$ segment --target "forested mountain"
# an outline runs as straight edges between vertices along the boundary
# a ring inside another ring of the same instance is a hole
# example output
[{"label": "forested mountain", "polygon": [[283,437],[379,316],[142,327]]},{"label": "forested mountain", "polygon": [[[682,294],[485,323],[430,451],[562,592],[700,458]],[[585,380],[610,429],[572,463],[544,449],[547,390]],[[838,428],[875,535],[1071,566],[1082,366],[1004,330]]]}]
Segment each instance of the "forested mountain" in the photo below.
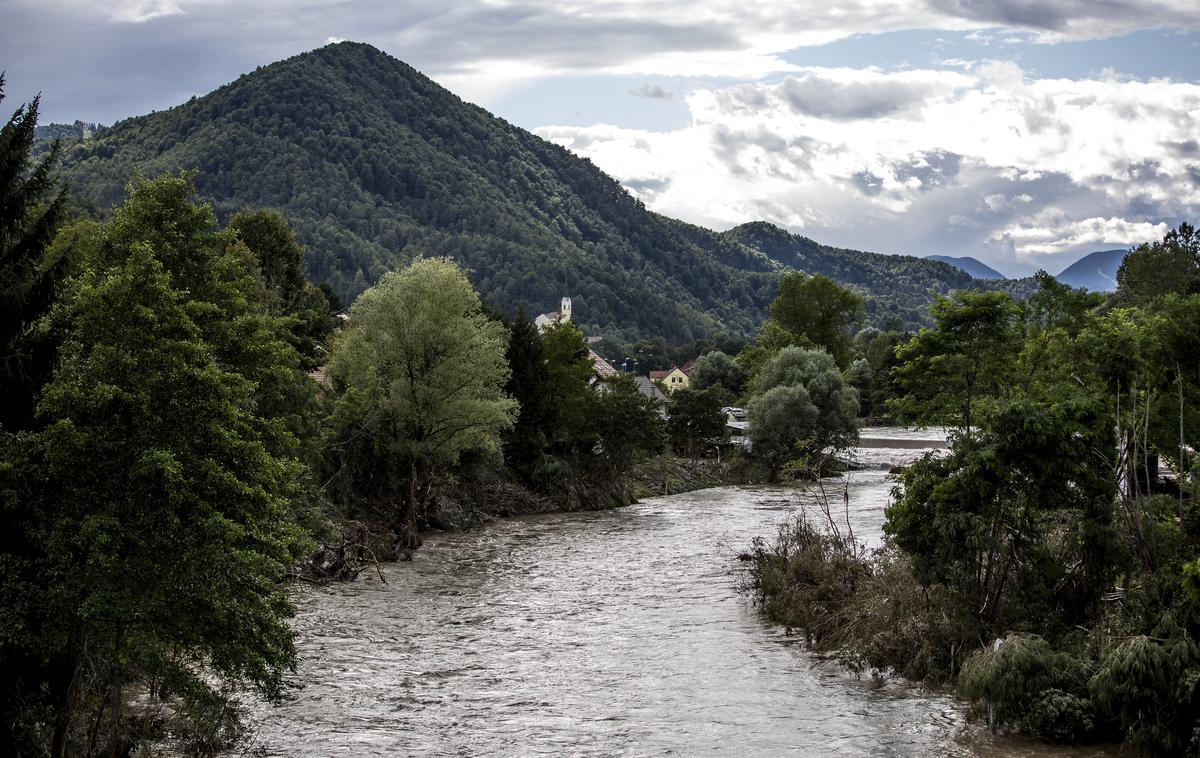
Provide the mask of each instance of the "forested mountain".
[{"label": "forested mountain", "polygon": [[417,255],[454,257],[466,265],[483,296],[501,309],[551,310],[563,294],[572,295],[577,320],[588,330],[620,337],[661,336],[675,343],[724,329],[751,333],[764,318],[783,266],[822,273],[865,290],[871,315],[889,314],[910,325],[924,320],[929,290],[969,286],[969,277],[942,263],[829,248],[762,223],[718,233],[655,214],[590,162],[465,102],[407,65],[365,44],[339,43],[261,68],[203,97],[165,111],[121,121],[84,142],[65,146],[64,174],[76,197],[102,211],[119,203],[129,177],[196,168],[199,195],[211,201],[222,221],[239,208],[264,207],[282,210],[306,247],[310,275],[349,301],[387,271],[401,267]]},{"label": "forested mountain", "polygon": [[938,255],[925,256],[927,260],[940,261],[951,265],[964,271],[976,279],[995,280],[1001,280],[1007,278],[998,271],[970,256],[957,257]]},{"label": "forested mountain", "polygon": [[1128,252],[1125,248],[1091,253],[1081,258],[1058,274],[1055,278],[1062,283],[1075,287],[1100,292],[1111,292],[1117,288],[1116,275],[1117,271]]},{"label": "forested mountain", "polygon": [[876,324],[891,322],[911,327],[926,321],[931,289],[942,293],[974,286],[972,276],[949,264],[910,256],[886,255],[827,246],[764,222],[752,222],[732,228],[721,235],[724,239],[744,245],[791,269],[822,274],[844,284],[852,285],[869,294],[865,305],[869,319]]}]

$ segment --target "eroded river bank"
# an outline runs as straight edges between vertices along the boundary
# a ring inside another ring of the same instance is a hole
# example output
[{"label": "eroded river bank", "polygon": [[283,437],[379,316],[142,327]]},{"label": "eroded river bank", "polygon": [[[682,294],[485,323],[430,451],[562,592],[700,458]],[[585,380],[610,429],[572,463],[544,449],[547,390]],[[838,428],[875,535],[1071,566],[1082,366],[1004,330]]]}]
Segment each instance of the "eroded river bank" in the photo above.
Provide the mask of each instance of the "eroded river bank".
[{"label": "eroded river bank", "polygon": [[[471,532],[432,534],[412,562],[384,565],[381,580],[367,571],[356,582],[298,591],[296,626],[301,662],[289,700],[280,706],[255,705],[250,719],[254,748],[268,755],[660,755],[664,754],[965,756],[1102,755],[1103,751],[1066,749],[992,735],[966,718],[963,706],[951,698],[903,682],[858,678],[808,654],[798,639],[763,621],[741,591],[737,556],[758,536],[768,536],[814,498],[818,487],[729,487],[656,498],[613,511],[534,515],[496,522]],[[920,449],[859,450],[859,458],[876,467],[823,482],[838,511],[848,501],[850,521],[859,540],[877,542],[891,485],[885,468],[920,454]]]}]

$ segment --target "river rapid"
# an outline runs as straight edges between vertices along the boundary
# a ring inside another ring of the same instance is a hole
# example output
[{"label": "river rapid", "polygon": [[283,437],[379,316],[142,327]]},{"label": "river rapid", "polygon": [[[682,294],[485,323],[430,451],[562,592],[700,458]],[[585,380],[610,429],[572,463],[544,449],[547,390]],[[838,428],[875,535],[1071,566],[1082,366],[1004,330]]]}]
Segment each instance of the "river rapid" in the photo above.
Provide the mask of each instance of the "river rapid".
[{"label": "river rapid", "polygon": [[[856,677],[809,654],[799,639],[762,620],[743,591],[738,556],[758,536],[772,537],[781,523],[816,504],[821,487],[726,487],[652,499],[614,511],[540,515],[499,521],[470,532],[430,535],[412,562],[384,565],[381,578],[366,571],[355,582],[296,591],[299,664],[287,701],[278,706],[251,704],[252,750],[264,755],[582,755],[1047,756],[1104,754],[991,735],[966,719],[964,706],[946,695],[894,680]],[[877,544],[891,487],[886,468],[921,455],[922,450],[875,447],[856,453],[869,468],[821,483],[836,515],[849,522],[859,540]],[[936,441],[936,437],[886,432],[896,438]]]}]

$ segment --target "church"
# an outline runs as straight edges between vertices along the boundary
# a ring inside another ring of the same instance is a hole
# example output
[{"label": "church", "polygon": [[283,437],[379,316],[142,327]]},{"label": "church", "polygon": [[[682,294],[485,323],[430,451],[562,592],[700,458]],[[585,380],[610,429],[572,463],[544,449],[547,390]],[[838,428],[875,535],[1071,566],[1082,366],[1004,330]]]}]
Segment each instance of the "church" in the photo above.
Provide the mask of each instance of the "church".
[{"label": "church", "polygon": [[552,324],[560,322],[571,322],[572,299],[568,296],[564,296],[561,301],[560,310],[541,314],[537,316],[534,320],[539,332],[544,331]]}]

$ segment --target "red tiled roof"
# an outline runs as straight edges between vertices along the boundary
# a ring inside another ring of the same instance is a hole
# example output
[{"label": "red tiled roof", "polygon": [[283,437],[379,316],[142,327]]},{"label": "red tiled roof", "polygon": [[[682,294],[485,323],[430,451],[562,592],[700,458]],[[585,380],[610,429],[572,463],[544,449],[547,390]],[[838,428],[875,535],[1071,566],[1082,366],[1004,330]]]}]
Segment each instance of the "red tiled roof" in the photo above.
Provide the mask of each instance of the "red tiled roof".
[{"label": "red tiled roof", "polygon": [[609,379],[617,376],[619,372],[605,360],[592,350],[589,350],[589,357],[592,361],[592,366],[594,374],[600,379]]},{"label": "red tiled roof", "polygon": [[670,374],[673,369],[671,370],[660,371],[658,370],[653,370],[649,372],[649,378],[652,380],[656,380],[665,378],[669,374]]},{"label": "red tiled roof", "polygon": [[684,374],[689,376],[696,364],[696,359],[691,359],[684,364],[680,369]]}]

